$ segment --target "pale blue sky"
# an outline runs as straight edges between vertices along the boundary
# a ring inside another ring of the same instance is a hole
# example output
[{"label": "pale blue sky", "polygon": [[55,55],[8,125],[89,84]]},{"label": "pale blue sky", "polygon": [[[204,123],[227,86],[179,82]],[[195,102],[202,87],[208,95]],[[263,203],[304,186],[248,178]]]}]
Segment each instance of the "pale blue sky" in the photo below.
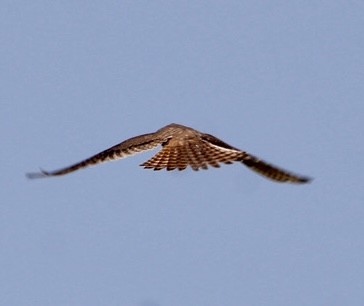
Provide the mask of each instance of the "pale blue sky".
[{"label": "pale blue sky", "polygon": [[[364,175],[363,166],[364,144],[364,1],[3,1],[0,8],[0,89],[1,165],[0,186],[0,305],[135,305],[139,306],[342,305],[362,305],[364,298]],[[23,174],[41,167],[51,170],[74,163],[132,136],[153,131],[171,122],[181,123],[214,135],[233,145],[283,167],[315,178],[312,184],[299,186],[269,182],[239,164],[198,172],[152,172],[139,167],[153,152],[83,170],[65,177],[28,181]]]}]

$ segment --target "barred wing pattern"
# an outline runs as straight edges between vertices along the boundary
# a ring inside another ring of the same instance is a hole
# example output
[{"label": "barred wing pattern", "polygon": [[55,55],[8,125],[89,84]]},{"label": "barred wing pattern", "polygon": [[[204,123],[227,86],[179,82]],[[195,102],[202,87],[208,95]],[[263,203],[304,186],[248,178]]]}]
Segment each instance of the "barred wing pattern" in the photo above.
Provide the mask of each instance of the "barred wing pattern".
[{"label": "barred wing pattern", "polygon": [[259,159],[253,155],[247,154],[245,158],[241,162],[250,169],[262,175],[271,180],[279,182],[304,183],[310,182],[311,178],[304,176],[300,176],[289,172],[285,170]]},{"label": "barred wing pattern", "polygon": [[293,174],[278,167],[272,165],[246,152],[233,147],[210,134],[206,134],[185,126],[177,124],[170,124],[160,129],[154,133],[147,134],[131,138],[123,142],[97,154],[85,160],[65,168],[51,172],[43,171],[39,173],[32,173],[28,174],[28,178],[33,178],[63,175],[91,165],[93,165],[107,161],[123,158],[143,151],[152,149],[159,145],[162,145],[162,149],[150,159],[140,165],[147,169],[159,170],[163,169],[170,170],[183,170],[190,166],[193,170],[206,169],[210,166],[215,167],[220,167],[220,163],[229,164],[236,162],[241,162],[250,169],[268,178],[277,182],[305,183],[310,181],[310,178]]},{"label": "barred wing pattern", "polygon": [[83,168],[105,162],[119,159],[127,157],[144,151],[153,149],[161,143],[155,138],[153,133],[151,134],[147,134],[131,138],[123,142],[101,152],[87,159],[80,162],[64,168],[50,172],[48,171],[41,170],[41,172],[35,173],[28,173],[27,176],[29,178],[40,178],[50,176],[58,176],[70,173]]}]

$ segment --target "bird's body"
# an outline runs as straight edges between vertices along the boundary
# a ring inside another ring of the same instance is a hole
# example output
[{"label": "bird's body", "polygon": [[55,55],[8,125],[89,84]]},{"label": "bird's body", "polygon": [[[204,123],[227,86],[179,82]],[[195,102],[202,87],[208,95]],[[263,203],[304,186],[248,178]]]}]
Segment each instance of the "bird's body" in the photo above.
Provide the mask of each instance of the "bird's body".
[{"label": "bird's body", "polygon": [[45,171],[27,174],[29,178],[34,178],[63,175],[77,170],[83,168],[110,160],[114,160],[130,156],[134,154],[149,150],[161,145],[162,149],[150,159],[142,164],[143,168],[158,170],[164,169],[171,170],[177,169],[183,170],[190,166],[193,170],[206,169],[210,166],[215,167],[220,167],[219,163],[230,164],[234,162],[240,162],[249,168],[270,179],[279,182],[305,183],[311,180],[307,177],[299,176],[269,164],[246,152],[233,147],[213,136],[182,125],[172,123],[160,129],[155,132],[134,137],[124,141],[85,160],[65,168],[51,172]]}]

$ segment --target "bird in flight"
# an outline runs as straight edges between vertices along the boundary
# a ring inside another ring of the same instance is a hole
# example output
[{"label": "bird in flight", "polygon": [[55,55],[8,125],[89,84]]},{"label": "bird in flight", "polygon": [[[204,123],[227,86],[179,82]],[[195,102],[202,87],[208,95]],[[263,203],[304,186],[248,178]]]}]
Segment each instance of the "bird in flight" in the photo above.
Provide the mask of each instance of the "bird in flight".
[{"label": "bird in flight", "polygon": [[87,159],[67,167],[53,171],[46,171],[42,170],[39,172],[26,174],[29,179],[64,175],[86,167],[108,161],[119,159],[154,148],[161,144],[161,150],[151,158],[140,165],[147,169],[159,170],[163,169],[170,170],[183,170],[190,166],[193,170],[206,169],[210,166],[215,167],[220,167],[219,163],[231,164],[238,161],[250,169],[276,182],[305,183],[310,181],[309,177],[297,175],[268,163],[246,152],[236,148],[209,134],[203,133],[189,127],[178,124],[172,123],[152,133],[145,134],[128,139]]}]

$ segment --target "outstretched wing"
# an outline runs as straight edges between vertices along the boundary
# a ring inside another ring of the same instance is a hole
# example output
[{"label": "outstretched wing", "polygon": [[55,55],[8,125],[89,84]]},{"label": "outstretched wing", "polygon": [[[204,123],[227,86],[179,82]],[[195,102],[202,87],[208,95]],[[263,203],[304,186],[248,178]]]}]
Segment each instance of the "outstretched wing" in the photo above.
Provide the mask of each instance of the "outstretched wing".
[{"label": "outstretched wing", "polygon": [[70,173],[82,168],[108,161],[124,158],[143,151],[149,150],[154,148],[163,142],[163,139],[156,137],[154,133],[150,133],[131,138],[99,153],[87,159],[80,162],[64,168],[58,170],[52,171],[47,171],[41,170],[41,172],[33,173],[28,173],[27,176],[29,178],[40,178],[50,176],[58,176]]},{"label": "outstretched wing", "polygon": [[304,176],[297,175],[285,170],[270,164],[250,154],[246,154],[246,156],[240,161],[250,169],[272,180],[279,182],[304,183],[310,182],[311,178]]},{"label": "outstretched wing", "polygon": [[234,161],[239,161],[241,162],[250,169],[264,176],[269,179],[279,182],[304,183],[309,182],[311,178],[304,176],[297,175],[278,167],[268,163],[244,151],[242,151],[231,146],[217,138],[211,135],[207,134],[203,134],[202,138],[213,146],[220,147],[221,149],[239,151],[241,155]]}]

